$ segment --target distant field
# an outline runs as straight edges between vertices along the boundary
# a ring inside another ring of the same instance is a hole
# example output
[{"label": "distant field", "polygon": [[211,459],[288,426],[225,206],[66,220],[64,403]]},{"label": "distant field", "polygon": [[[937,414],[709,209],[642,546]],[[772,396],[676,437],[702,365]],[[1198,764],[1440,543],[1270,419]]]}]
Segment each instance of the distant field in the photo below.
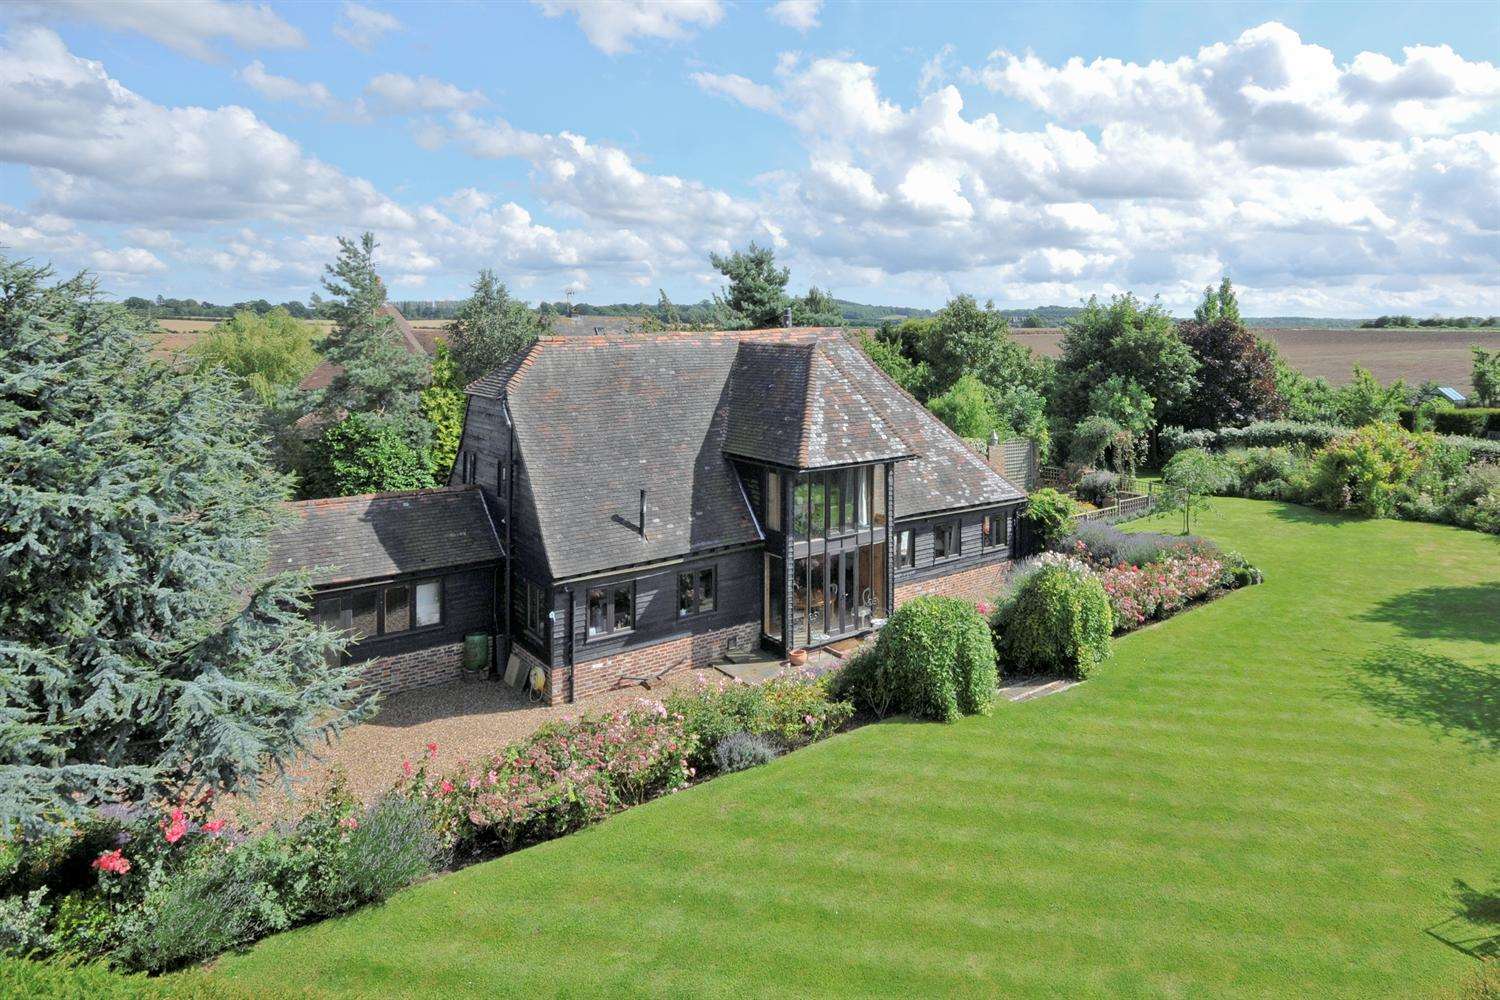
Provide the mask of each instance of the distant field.
[{"label": "distant field", "polygon": [[[1275,342],[1287,360],[1309,376],[1321,376],[1338,385],[1348,381],[1354,364],[1365,366],[1384,384],[1402,378],[1414,385],[1430,379],[1471,393],[1472,357],[1469,348],[1472,343],[1491,349],[1500,349],[1500,330],[1371,330],[1347,329],[1262,329],[1256,333]],[[1020,341],[1046,357],[1060,356],[1061,330],[1015,331]]]},{"label": "distant field", "polygon": [[[1256,332],[1276,342],[1286,358],[1307,375],[1325,377],[1337,385],[1348,381],[1354,363],[1368,368],[1385,384],[1401,377],[1413,385],[1432,379],[1470,393],[1471,358],[1469,344],[1500,350],[1500,330],[1372,330],[1327,328],[1323,329],[1264,329]],[[163,333],[157,344],[157,351],[166,356],[186,349],[217,322],[213,320],[167,319],[158,321]],[[1020,342],[1048,357],[1060,356],[1061,329],[1013,330]],[[414,320],[411,325],[419,329],[445,329],[447,320]],[[326,329],[327,322],[316,321]]]},{"label": "distant field", "polygon": [[[211,319],[161,319],[156,322],[162,333],[156,338],[155,353],[161,356],[171,356],[183,351],[192,346],[207,331],[222,321]],[[311,321],[325,332],[331,325],[328,321]]]}]

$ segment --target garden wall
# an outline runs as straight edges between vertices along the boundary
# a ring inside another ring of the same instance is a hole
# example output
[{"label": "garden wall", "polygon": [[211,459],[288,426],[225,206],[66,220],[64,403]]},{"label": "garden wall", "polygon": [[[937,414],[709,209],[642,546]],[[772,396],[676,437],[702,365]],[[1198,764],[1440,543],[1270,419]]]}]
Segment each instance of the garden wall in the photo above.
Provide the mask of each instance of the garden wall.
[{"label": "garden wall", "polygon": [[445,683],[459,678],[462,673],[463,643],[459,641],[409,651],[389,656],[375,658],[366,662],[363,669],[363,684],[387,694]]}]

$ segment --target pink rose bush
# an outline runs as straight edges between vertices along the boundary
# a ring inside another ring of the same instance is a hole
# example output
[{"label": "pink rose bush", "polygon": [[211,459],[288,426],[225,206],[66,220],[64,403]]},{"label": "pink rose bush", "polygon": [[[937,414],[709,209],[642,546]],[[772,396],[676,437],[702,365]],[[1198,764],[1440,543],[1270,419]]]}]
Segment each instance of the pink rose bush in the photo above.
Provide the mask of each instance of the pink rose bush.
[{"label": "pink rose bush", "polygon": [[1130,631],[1153,619],[1165,617],[1177,612],[1189,603],[1207,596],[1223,585],[1225,566],[1221,561],[1204,555],[1190,554],[1139,567],[1124,563],[1096,569],[1114,611],[1117,631]]},{"label": "pink rose bush", "polygon": [[621,809],[685,786],[691,776],[688,758],[693,744],[680,716],[668,716],[657,702],[640,706],[546,725],[529,738],[510,744],[494,755],[471,762],[457,762],[450,770],[435,774],[436,749],[398,788],[426,804],[436,834],[447,844],[505,850],[569,833]]}]

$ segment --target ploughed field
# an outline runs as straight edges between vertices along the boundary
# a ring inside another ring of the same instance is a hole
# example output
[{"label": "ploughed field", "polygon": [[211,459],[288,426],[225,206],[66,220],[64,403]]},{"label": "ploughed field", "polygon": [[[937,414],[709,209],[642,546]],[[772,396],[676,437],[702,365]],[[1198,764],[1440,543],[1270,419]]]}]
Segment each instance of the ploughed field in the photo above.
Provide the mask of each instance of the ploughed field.
[{"label": "ploughed field", "polygon": [[1344,519],[1285,504],[1218,499],[1199,529],[1262,566],[1268,580],[1124,637],[1097,677],[1066,692],[949,725],[888,720],[623,813],[598,827],[415,886],[380,907],[280,935],[176,981],[186,988],[255,996],[935,995],[1428,996],[1459,985],[1500,932],[1500,538],[1429,524]]},{"label": "ploughed field", "polygon": [[[1256,329],[1258,335],[1274,341],[1291,365],[1310,376],[1321,376],[1338,385],[1348,381],[1355,363],[1367,368],[1384,384],[1401,377],[1414,386],[1429,379],[1454,387],[1467,394],[1471,392],[1472,357],[1469,346],[1475,344],[1491,349],[1500,349],[1500,330],[1373,330],[1331,329]],[[1061,330],[1014,331],[1018,340],[1040,354],[1051,357],[1060,356]]]},{"label": "ploughed field", "polygon": [[[1289,361],[1307,375],[1324,377],[1338,385],[1348,380],[1354,363],[1368,368],[1385,384],[1402,377],[1415,386],[1429,378],[1471,393],[1471,343],[1500,350],[1500,330],[1368,330],[1346,329],[1275,329],[1256,332],[1275,341]],[[187,349],[219,321],[188,319],[160,319],[156,353],[167,357]],[[1013,329],[1019,341],[1043,355],[1056,358],[1060,353],[1061,331],[1053,328],[1033,331]],[[413,327],[446,329],[447,320],[414,320]]]}]

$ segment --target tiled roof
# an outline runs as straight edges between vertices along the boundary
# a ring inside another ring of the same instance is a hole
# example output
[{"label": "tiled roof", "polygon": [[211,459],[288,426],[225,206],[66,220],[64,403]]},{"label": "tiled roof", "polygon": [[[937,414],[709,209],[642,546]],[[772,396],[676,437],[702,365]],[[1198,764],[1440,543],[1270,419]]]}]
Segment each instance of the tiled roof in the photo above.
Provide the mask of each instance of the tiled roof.
[{"label": "tiled roof", "polygon": [[500,559],[502,550],[477,485],[313,500],[288,504],[294,519],[273,534],[268,572],[304,569],[311,571],[313,585],[322,586],[388,577]]},{"label": "tiled roof", "polygon": [[[987,466],[929,412],[892,383],[839,329],[795,328],[711,333],[544,337],[500,368],[470,385],[468,392],[490,398],[507,397],[535,501],[548,562],[554,577],[567,577],[760,539],[745,502],[729,455],[803,468],[902,459],[895,478],[898,517],[1020,498],[1023,494]],[[647,489],[646,538],[639,535],[639,489]]]},{"label": "tiled roof", "polygon": [[741,342],[729,377],[731,406],[725,450],[734,455],[797,468],[817,468],[906,458],[915,453],[863,393],[859,378],[850,376],[838,359],[838,345],[824,339],[798,344]]}]

